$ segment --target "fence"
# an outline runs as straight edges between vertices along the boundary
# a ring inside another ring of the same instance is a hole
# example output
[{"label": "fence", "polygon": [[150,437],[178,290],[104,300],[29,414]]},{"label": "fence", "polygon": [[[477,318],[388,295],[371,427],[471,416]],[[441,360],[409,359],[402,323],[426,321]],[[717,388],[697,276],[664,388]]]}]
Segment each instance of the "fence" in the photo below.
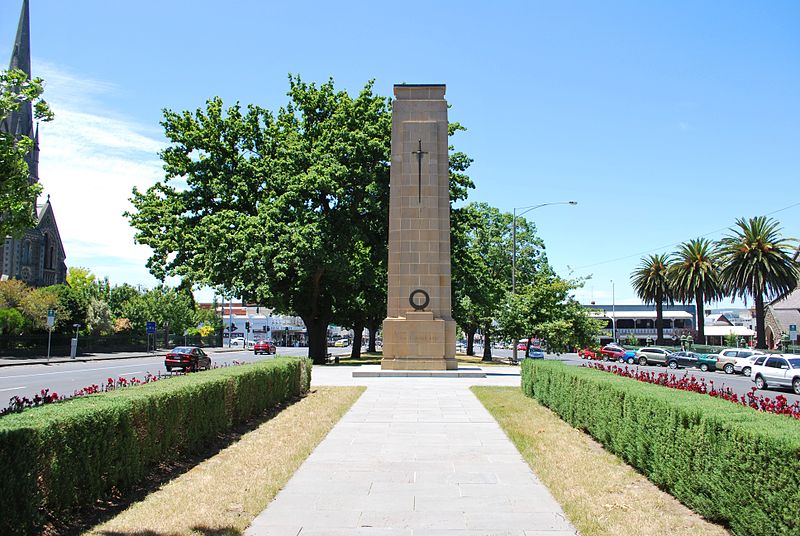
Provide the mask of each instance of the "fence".
[{"label": "fence", "polygon": [[[217,334],[205,337],[196,336],[185,336],[181,334],[168,334],[166,341],[163,330],[149,337],[145,334],[123,333],[105,336],[78,336],[78,355],[89,353],[145,351],[168,348],[180,345],[186,345],[206,347],[222,346],[221,335]],[[17,336],[0,336],[0,357],[43,357],[47,355],[48,339],[48,333]],[[50,343],[50,356],[57,357],[70,355],[70,340],[75,334],[53,333]]]}]

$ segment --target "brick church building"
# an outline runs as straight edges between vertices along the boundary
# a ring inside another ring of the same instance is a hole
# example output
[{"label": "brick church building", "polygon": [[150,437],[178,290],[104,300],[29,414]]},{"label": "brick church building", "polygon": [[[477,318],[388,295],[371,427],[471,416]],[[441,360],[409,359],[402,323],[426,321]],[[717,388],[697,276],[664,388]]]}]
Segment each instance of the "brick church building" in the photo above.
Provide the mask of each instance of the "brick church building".
[{"label": "brick church building", "polygon": [[[65,251],[59,232],[53,209],[48,196],[46,201],[40,204],[32,200],[31,205],[36,217],[36,226],[28,230],[19,238],[5,237],[0,252],[0,279],[20,279],[29,285],[38,287],[64,283],[66,279]],[[10,114],[0,125],[0,131],[19,137],[26,136],[34,141],[34,147],[26,158],[30,174],[29,179],[31,184],[38,182],[39,144],[38,126],[34,130],[33,111],[30,103],[25,103],[19,110]],[[29,6],[28,0],[23,0],[23,4],[9,69],[21,69],[31,78]]]}]

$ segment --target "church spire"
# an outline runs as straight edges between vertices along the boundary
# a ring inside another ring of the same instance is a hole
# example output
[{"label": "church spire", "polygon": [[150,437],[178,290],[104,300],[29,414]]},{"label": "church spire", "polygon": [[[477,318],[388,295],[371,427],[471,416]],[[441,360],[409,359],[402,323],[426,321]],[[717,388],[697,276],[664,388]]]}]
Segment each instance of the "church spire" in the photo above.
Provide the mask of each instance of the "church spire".
[{"label": "church spire", "polygon": [[[30,21],[29,12],[29,0],[23,0],[21,12],[16,37],[14,43],[9,69],[20,69],[26,74],[28,78],[32,78],[31,73]],[[33,138],[34,134],[32,105],[28,102],[24,102],[17,111],[10,113],[0,126],[0,130],[18,137],[23,135]]]},{"label": "church spire", "polygon": [[29,0],[23,0],[22,10],[20,16],[17,32],[10,63],[10,69],[19,69],[25,72],[31,79],[30,29],[29,10]]}]

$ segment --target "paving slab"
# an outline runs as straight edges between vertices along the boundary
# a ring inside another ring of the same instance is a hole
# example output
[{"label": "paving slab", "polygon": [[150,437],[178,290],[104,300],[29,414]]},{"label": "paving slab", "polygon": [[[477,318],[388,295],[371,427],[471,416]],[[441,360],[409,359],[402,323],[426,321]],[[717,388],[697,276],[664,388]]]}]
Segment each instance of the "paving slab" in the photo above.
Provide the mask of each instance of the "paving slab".
[{"label": "paving slab", "polygon": [[353,369],[366,367],[314,367],[311,385],[365,385],[368,389],[301,466],[289,482],[244,533],[249,536],[377,535],[428,536],[562,536],[578,534],[554,498],[535,476],[494,419],[469,390],[472,385],[519,385],[519,367],[484,367],[485,377],[386,377],[364,375],[354,378]]}]

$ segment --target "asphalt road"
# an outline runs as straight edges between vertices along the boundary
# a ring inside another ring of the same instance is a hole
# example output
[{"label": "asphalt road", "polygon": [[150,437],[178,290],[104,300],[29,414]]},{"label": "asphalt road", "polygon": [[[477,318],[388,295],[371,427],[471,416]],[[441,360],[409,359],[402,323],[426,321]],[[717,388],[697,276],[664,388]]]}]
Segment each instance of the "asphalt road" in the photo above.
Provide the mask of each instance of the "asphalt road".
[{"label": "asphalt road", "polygon": [[[0,367],[0,407],[5,407],[12,396],[33,396],[45,388],[63,395],[93,384],[104,384],[109,377],[117,378],[121,376],[129,380],[134,377],[143,378],[146,373],[167,375],[162,356],[70,363],[39,364],[8,367]],[[729,387],[738,394],[745,395],[754,385],[748,376],[729,375],[719,372],[703,372],[698,369],[679,369],[675,371],[657,366],[636,367],[651,371],[690,374],[713,382],[717,388]],[[212,354],[212,362],[220,364],[235,361],[252,362],[272,358],[272,356],[254,356],[251,350]],[[756,390],[757,394],[772,398],[779,394],[786,396],[790,403],[800,400],[799,396],[788,390],[771,390]],[[579,366],[588,361],[580,359],[576,354],[564,354],[560,356],[548,354],[546,359],[558,359],[569,365]],[[307,348],[278,347],[278,355],[299,356],[307,355]],[[492,355],[508,358],[512,356],[512,350],[495,350]],[[329,348],[333,354],[348,355],[351,348]],[[476,348],[476,354],[480,355],[482,348]]]},{"label": "asphalt road", "polygon": [[[674,370],[656,365],[642,366],[621,364],[631,368],[657,372],[664,372],[673,373],[680,377],[685,374],[693,375],[697,378],[705,378],[707,385],[713,380],[715,388],[719,389],[730,387],[733,391],[741,396],[751,391],[754,385],[750,377],[735,374],[729,375],[722,372],[703,372],[698,369],[680,369]],[[774,399],[776,395],[784,395],[790,404],[800,400],[800,396],[796,395],[789,389],[768,389],[766,390],[757,390],[755,394]],[[582,359],[574,353],[558,355],[547,354],[546,359],[557,359],[567,364],[578,366],[592,361]],[[513,350],[494,350],[492,355],[504,357],[511,357]],[[605,364],[616,364],[616,362],[608,362]],[[523,352],[519,352],[520,358]]]},{"label": "asphalt road", "polygon": [[[60,395],[70,395],[75,391],[93,384],[104,384],[110,376],[115,379],[122,377],[128,380],[135,377],[141,379],[149,372],[154,375],[167,375],[162,354],[158,356],[83,362],[23,365],[19,366],[0,367],[0,408],[6,407],[13,396],[26,396],[30,398],[45,388]],[[251,349],[233,352],[211,353],[212,363],[218,364],[229,363],[233,361],[251,362],[274,358],[264,355],[255,356]],[[308,348],[278,347],[277,356],[302,356],[307,355]],[[350,353],[350,348],[331,348],[332,353]]]}]

